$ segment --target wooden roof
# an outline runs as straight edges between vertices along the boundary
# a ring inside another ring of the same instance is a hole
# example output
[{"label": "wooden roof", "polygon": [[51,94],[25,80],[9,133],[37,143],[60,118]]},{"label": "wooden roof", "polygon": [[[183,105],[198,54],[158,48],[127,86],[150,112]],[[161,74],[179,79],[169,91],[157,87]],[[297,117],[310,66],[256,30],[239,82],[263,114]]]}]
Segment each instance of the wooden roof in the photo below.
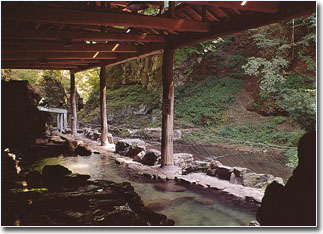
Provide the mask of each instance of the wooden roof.
[{"label": "wooden roof", "polygon": [[280,2],[268,1],[249,1],[244,5],[239,1],[200,1],[178,2],[169,2],[169,9],[164,12],[164,2],[144,2],[159,8],[158,12],[153,16],[145,15],[141,12],[131,12],[127,6],[132,2],[101,1],[81,2],[71,1],[67,2],[5,2],[1,1],[2,10],[1,61],[2,68],[31,69],[46,69],[69,70],[76,72],[100,66],[110,66],[145,56],[162,52],[166,44],[170,43],[177,49],[198,42],[283,20],[313,13],[316,9],[316,1],[284,1]]}]

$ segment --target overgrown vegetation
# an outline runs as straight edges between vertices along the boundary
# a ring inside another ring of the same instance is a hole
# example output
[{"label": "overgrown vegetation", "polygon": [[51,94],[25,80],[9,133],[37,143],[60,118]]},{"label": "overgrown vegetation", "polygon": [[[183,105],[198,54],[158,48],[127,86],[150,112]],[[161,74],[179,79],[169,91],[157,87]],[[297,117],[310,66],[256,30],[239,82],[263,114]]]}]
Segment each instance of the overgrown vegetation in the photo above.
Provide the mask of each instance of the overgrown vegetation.
[{"label": "overgrown vegetation", "polygon": [[[242,66],[246,74],[255,76],[259,78],[260,82],[259,86],[261,90],[259,96],[262,103],[266,100],[272,99],[275,105],[275,108],[288,113],[292,120],[306,130],[314,130],[316,125],[316,99],[315,68],[316,46],[315,48],[316,38],[316,15],[305,18],[299,18],[280,24],[275,24],[250,31],[251,37],[254,39],[259,50],[256,57],[249,57],[247,65]],[[294,63],[297,67],[293,68]]]},{"label": "overgrown vegetation", "polygon": [[196,126],[215,126],[223,123],[223,115],[224,113],[239,94],[244,81],[230,78],[219,79],[215,77],[207,77],[201,82],[197,82],[195,81],[187,83],[184,85],[176,88],[175,93],[175,114],[178,121],[180,119],[188,123],[192,123]]}]

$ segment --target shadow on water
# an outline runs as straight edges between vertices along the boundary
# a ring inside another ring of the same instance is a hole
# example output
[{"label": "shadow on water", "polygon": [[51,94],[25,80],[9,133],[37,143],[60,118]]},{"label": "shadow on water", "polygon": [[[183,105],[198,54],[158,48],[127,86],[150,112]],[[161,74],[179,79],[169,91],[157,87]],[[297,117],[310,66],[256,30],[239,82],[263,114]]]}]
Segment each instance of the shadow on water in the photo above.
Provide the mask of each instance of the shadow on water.
[{"label": "shadow on water", "polygon": [[74,173],[90,174],[92,180],[102,179],[117,182],[123,182],[127,181],[131,183],[146,205],[157,212],[167,215],[167,217],[174,220],[176,226],[244,226],[248,225],[250,221],[255,219],[256,207],[241,202],[215,190],[207,189],[203,189],[196,185],[176,185],[171,181],[165,183],[157,182],[138,174],[122,165],[119,165],[110,159],[104,156],[94,154],[87,157],[65,157],[61,156],[53,158],[48,158],[37,162],[33,165],[33,169],[41,171],[45,165],[51,165],[60,164],[68,168]]}]

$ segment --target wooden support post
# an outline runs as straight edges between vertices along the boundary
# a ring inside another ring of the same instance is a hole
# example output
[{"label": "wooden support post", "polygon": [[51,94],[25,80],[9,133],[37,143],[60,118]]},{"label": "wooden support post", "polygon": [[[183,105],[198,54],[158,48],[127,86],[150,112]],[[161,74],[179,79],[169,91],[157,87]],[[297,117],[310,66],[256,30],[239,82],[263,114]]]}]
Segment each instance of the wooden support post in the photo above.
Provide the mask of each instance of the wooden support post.
[{"label": "wooden support post", "polygon": [[60,118],[60,132],[62,133],[64,130],[64,123],[63,114],[59,114]]},{"label": "wooden support post", "polygon": [[175,1],[169,1],[169,12],[171,13],[169,13],[171,18],[175,18]]},{"label": "wooden support post", "polygon": [[72,116],[71,117],[71,122],[72,120],[71,127],[72,135],[76,135],[77,131],[77,110],[76,105],[75,88],[75,75],[76,74],[72,73],[70,75],[71,80],[70,85],[70,94],[71,112]]},{"label": "wooden support post", "polygon": [[173,65],[174,49],[169,45],[164,49],[162,69],[163,85],[163,92],[162,115],[162,131],[161,154],[161,166],[169,165],[173,165],[173,118],[174,96],[173,70]]},{"label": "wooden support post", "polygon": [[202,18],[202,22],[206,22],[207,20],[206,12],[207,10],[207,6],[203,5],[201,7]]},{"label": "wooden support post", "polygon": [[57,117],[57,128],[58,132],[61,132],[60,127],[61,126],[60,123],[60,117],[58,112]]},{"label": "wooden support post", "polygon": [[106,101],[106,67],[104,66],[102,66],[100,72],[100,104],[101,122],[101,145],[104,146],[108,143],[106,143],[107,139],[107,131],[108,133],[107,126],[107,120]]},{"label": "wooden support post", "polygon": [[67,113],[64,113],[64,132],[66,130],[68,126],[67,121]]}]

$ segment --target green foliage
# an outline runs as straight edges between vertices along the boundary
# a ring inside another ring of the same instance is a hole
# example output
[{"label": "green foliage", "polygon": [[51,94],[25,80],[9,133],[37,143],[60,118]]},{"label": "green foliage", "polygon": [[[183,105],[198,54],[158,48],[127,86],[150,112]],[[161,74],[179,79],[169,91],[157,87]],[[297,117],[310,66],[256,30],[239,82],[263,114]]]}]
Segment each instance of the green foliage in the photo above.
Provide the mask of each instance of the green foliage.
[{"label": "green foliage", "polygon": [[228,57],[223,55],[217,55],[213,60],[213,64],[208,66],[215,70],[215,72],[221,71],[223,69],[227,69],[228,71],[226,74],[227,77],[236,78],[236,79],[240,79],[242,78],[244,74],[243,65],[246,64],[247,60],[241,53],[237,53]]},{"label": "green foliage", "polygon": [[195,124],[204,126],[215,125],[221,123],[223,111],[227,110],[229,106],[240,92],[243,82],[240,80],[236,80],[231,78],[219,79],[212,77],[207,77],[204,81],[199,83],[195,82],[191,82],[187,83],[183,86],[177,87],[175,91],[175,113],[176,117]]},{"label": "green foliage", "polygon": [[[316,66],[314,59],[315,55],[315,27],[316,17],[315,14],[307,18],[298,18],[288,22],[266,26],[255,30],[250,31],[254,40],[259,49],[258,53],[258,57],[252,57],[248,58],[248,63],[242,67],[246,74],[259,77],[260,81],[260,102],[265,103],[270,103],[276,105],[276,109],[281,109],[287,111],[293,121],[308,130],[315,129],[316,121],[316,92],[315,75],[312,73],[315,72]],[[303,61],[306,65],[306,69],[301,72],[288,72],[295,58],[295,53],[297,59]],[[275,102],[268,102],[271,98]],[[290,32],[293,34],[291,39]]]},{"label": "green foliage", "polygon": [[41,94],[42,98],[40,102],[40,105],[57,108],[68,108],[68,100],[63,86],[59,79],[57,78],[57,74],[56,74],[52,72],[47,72],[37,81],[37,86]]},{"label": "green foliage", "polygon": [[297,130],[295,131],[280,130],[278,131],[273,123],[260,124],[258,123],[251,123],[251,122],[244,125],[238,125],[234,124],[230,125],[218,126],[214,128],[201,128],[197,129],[190,133],[183,134],[183,139],[186,141],[190,141],[202,143],[211,144],[225,142],[235,142],[233,141],[249,142],[267,145],[281,145],[291,147],[296,147],[300,138],[305,132]]},{"label": "green foliage", "polygon": [[152,92],[148,91],[140,85],[131,85],[127,86],[123,86],[118,89],[112,90],[107,90],[107,103],[108,107],[114,108],[117,107],[119,108],[125,106],[132,105],[136,105],[144,103],[150,103],[150,104],[158,106],[158,105],[160,101],[160,93],[158,92]]},{"label": "green foliage", "polygon": [[288,164],[287,162],[286,166],[292,168],[296,168],[298,164],[298,157],[297,150],[296,148],[294,149],[289,149],[284,152],[284,154],[287,158],[288,160]]}]

